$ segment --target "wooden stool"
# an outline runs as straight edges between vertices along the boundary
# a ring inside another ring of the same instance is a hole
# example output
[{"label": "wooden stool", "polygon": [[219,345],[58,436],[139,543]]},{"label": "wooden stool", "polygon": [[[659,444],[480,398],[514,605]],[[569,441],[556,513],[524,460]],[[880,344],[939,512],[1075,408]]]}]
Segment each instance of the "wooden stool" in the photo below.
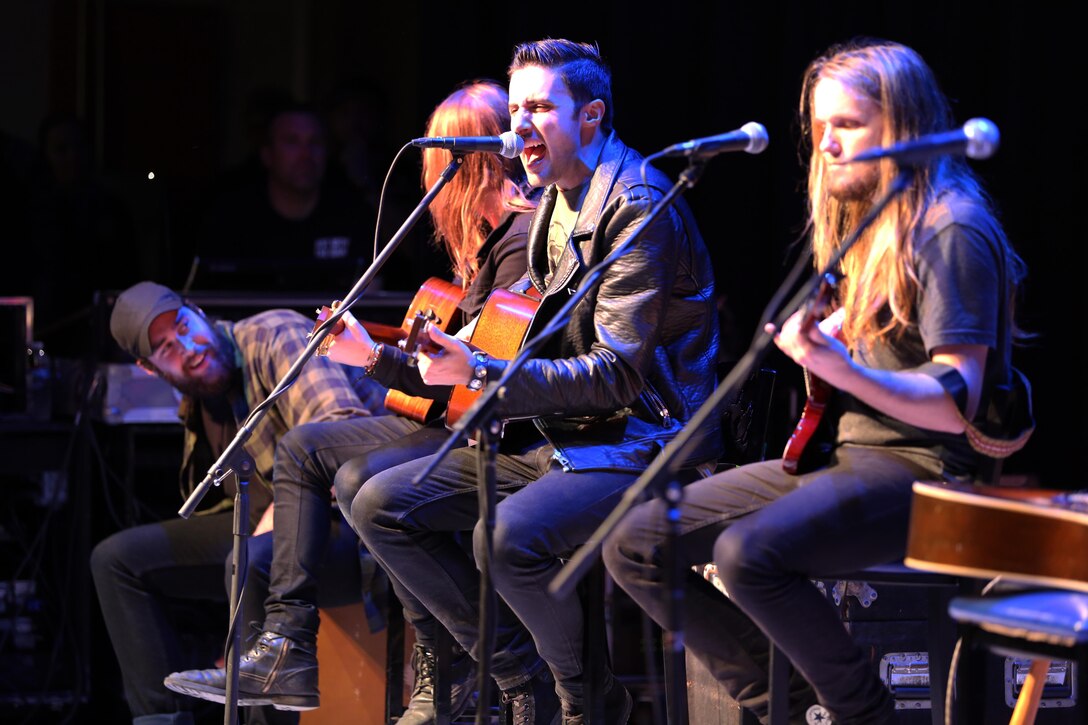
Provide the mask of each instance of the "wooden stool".
[{"label": "wooden stool", "polygon": [[319,609],[321,621],[317,644],[321,705],[318,709],[301,713],[300,725],[338,725],[347,721],[357,725],[382,725],[386,722],[383,696],[386,686],[386,632],[370,633],[364,607],[357,605]]}]

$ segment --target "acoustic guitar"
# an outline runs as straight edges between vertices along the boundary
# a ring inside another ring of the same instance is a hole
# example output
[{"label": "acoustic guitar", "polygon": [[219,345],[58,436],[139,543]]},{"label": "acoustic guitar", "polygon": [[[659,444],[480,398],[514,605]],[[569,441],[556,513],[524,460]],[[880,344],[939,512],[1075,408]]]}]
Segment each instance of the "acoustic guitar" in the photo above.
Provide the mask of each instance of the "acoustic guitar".
[{"label": "acoustic guitar", "polygon": [[[801,468],[802,456],[819,427],[825,410],[835,389],[807,369],[803,368],[804,379],[807,396],[801,415],[785,446],[782,458],[782,467],[788,473],[797,474]],[[831,274],[827,274],[821,282],[820,290],[810,302],[801,323],[801,332],[806,333],[817,323],[817,319],[829,306],[833,292],[838,280]]]},{"label": "acoustic guitar", "polygon": [[[406,350],[413,360],[420,343],[420,333],[428,320],[447,333],[458,312],[458,307],[465,293],[458,285],[433,277],[425,281],[413,298],[400,326],[362,321],[360,322],[374,341],[386,344],[396,345]],[[433,399],[410,395],[391,388],[385,397],[385,406],[390,411],[421,423],[426,422],[435,402]],[[321,356],[327,355],[332,339],[344,329],[343,320],[338,320],[319,345],[314,354]],[[317,319],[311,337],[320,325],[338,308],[340,302],[334,301],[331,306],[323,306],[317,313]]]},{"label": "acoustic guitar", "polygon": [[912,505],[905,564],[912,567],[957,575],[988,579],[1000,576],[1033,585],[1088,591],[1088,494],[1047,489],[915,482],[913,486]]},{"label": "acoustic guitar", "polygon": [[[492,291],[485,302],[469,340],[469,347],[482,350],[493,358],[507,360],[513,358],[523,345],[531,323],[540,305],[540,298],[499,288]],[[484,391],[472,391],[464,385],[455,385],[451,393],[446,413],[446,425],[450,428]]]}]

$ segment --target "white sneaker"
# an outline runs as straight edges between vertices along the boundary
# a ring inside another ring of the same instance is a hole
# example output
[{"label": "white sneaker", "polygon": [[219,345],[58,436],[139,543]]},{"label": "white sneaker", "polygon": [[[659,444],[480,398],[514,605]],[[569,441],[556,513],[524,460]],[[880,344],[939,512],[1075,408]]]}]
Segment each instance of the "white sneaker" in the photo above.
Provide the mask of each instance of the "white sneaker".
[{"label": "white sneaker", "polygon": [[807,725],[832,725],[833,723],[829,711],[821,705],[817,704],[810,707],[806,712],[806,721]]}]

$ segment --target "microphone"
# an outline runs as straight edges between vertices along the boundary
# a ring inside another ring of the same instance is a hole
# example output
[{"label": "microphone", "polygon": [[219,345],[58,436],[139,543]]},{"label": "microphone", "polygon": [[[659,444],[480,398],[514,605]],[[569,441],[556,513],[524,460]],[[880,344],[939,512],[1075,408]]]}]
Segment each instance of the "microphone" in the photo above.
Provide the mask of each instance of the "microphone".
[{"label": "microphone", "polygon": [[841,163],[861,162],[885,158],[890,158],[900,164],[910,165],[924,162],[934,157],[947,154],[962,155],[975,159],[986,159],[993,155],[999,144],[999,131],[993,122],[985,118],[975,118],[967,121],[961,129],[928,135],[886,147],[866,150]]},{"label": "microphone", "polygon": [[515,131],[507,131],[498,136],[434,137],[428,137],[416,138],[410,142],[414,146],[425,148],[440,148],[463,152],[489,152],[496,153],[511,159],[518,157],[524,149],[524,141]]},{"label": "microphone", "polygon": [[761,153],[767,146],[769,141],[767,132],[764,126],[755,122],[749,122],[737,130],[715,136],[701,138],[673,145],[663,150],[658,155],[667,156],[709,157],[726,151],[744,151],[751,154]]}]

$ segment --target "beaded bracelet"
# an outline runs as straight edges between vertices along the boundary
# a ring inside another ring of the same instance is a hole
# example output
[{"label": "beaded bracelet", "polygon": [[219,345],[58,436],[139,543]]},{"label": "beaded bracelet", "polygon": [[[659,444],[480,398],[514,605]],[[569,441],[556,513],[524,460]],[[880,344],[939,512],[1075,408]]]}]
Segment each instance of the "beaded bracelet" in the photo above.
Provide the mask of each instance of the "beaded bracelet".
[{"label": "beaded bracelet", "polygon": [[474,360],[473,365],[473,378],[465,385],[469,390],[474,391],[482,390],[486,384],[488,372],[488,362],[489,358],[486,352],[476,349],[473,353]]},{"label": "beaded bracelet", "polygon": [[364,368],[364,374],[368,377],[373,376],[376,366],[380,360],[385,346],[379,342],[374,342],[371,351],[371,358],[369,363]]}]

